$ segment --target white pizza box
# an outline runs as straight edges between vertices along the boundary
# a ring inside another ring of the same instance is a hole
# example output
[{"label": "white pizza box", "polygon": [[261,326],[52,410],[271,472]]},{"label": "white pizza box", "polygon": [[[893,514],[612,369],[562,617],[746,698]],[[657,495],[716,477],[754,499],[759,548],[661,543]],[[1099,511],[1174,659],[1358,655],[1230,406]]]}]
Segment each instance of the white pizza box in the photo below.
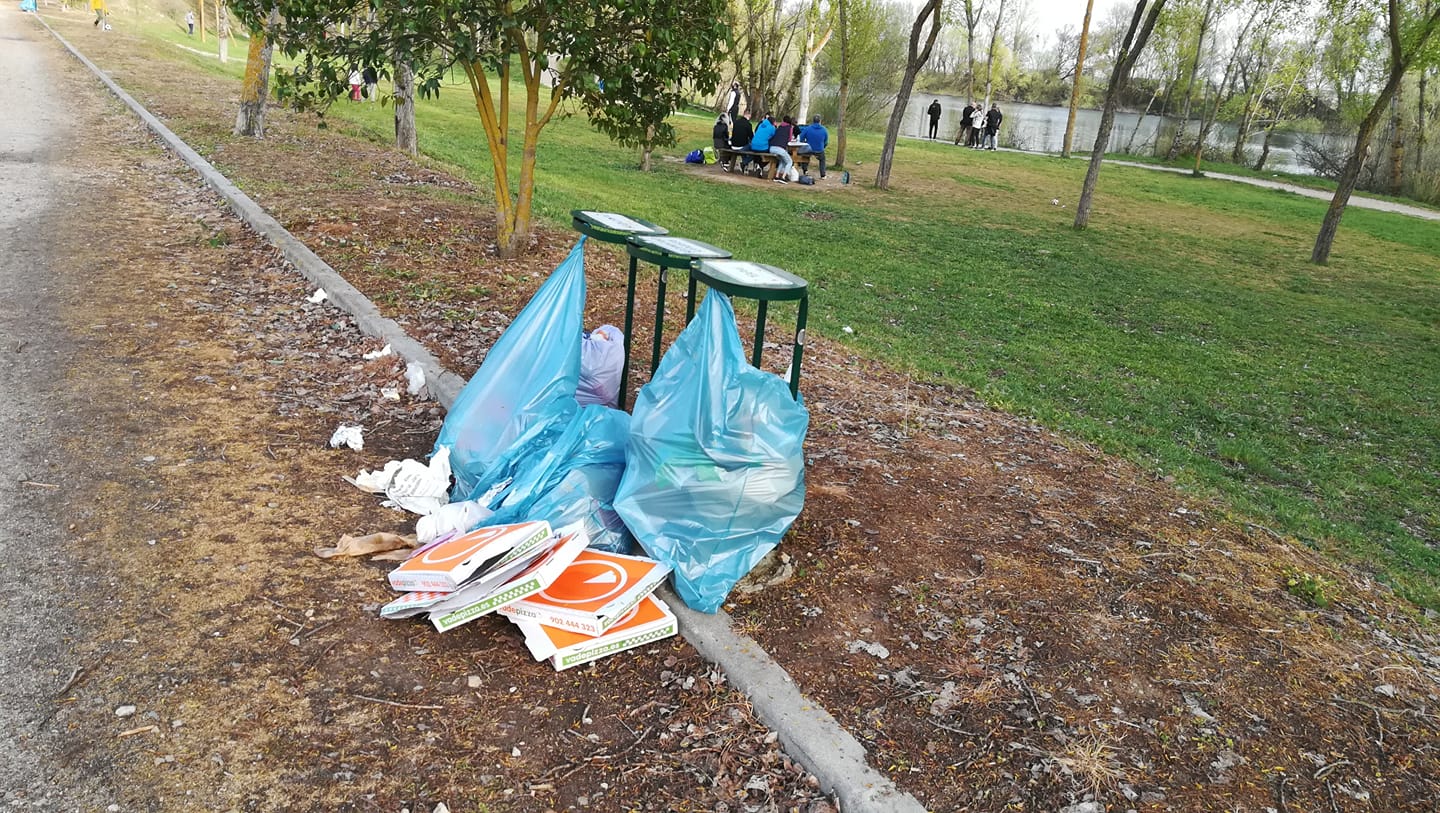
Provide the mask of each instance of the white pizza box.
[{"label": "white pizza box", "polygon": [[588,662],[672,636],[678,632],[676,618],[662,601],[655,596],[647,595],[624,615],[604,634],[594,637],[569,630],[546,626],[525,618],[511,618],[524,634],[527,647],[537,661],[548,659],[557,671]]},{"label": "white pizza box", "polygon": [[388,575],[392,588],[403,591],[453,592],[472,577],[521,558],[532,552],[553,535],[549,524],[543,520],[514,524],[483,527],[423,550],[403,562]]},{"label": "white pizza box", "polygon": [[507,582],[549,550],[550,546],[543,543],[559,541],[553,533],[547,540],[530,547],[523,556],[516,558],[505,557],[508,561],[498,563],[469,579],[453,592],[424,591],[410,592],[382,607],[380,613],[383,618],[398,619],[412,616],[438,609],[442,606],[463,606],[480,597],[486,596],[498,586]]},{"label": "white pizza box", "polygon": [[590,636],[599,636],[615,625],[620,618],[656,589],[670,571],[670,567],[647,557],[618,554],[597,550],[587,550],[574,561],[558,579],[535,595],[506,605],[499,612],[512,619],[524,618],[552,627],[568,629]]},{"label": "white pizza box", "polygon": [[540,592],[553,582],[585,549],[589,541],[583,530],[576,529],[553,535],[544,552],[520,572],[485,592],[466,590],[456,594],[454,598],[437,604],[430,609],[430,620],[438,631],[444,632],[487,614],[506,604]]}]

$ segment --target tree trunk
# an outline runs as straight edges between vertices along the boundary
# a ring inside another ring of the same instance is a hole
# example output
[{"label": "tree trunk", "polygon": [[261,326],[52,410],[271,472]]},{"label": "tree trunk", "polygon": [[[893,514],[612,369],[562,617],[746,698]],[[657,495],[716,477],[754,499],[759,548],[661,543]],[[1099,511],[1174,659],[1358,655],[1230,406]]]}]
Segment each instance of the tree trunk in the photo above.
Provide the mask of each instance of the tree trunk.
[{"label": "tree trunk", "polygon": [[1138,132],[1144,120],[1151,111],[1156,101],[1160,98],[1161,94],[1160,88],[1157,88],[1148,103],[1146,108],[1140,113],[1132,130],[1128,138],[1124,151],[1127,154],[1133,154],[1134,150],[1134,142],[1138,134]]},{"label": "tree trunk", "polygon": [[848,37],[847,0],[838,0],[838,9],[840,33],[840,74],[836,130],[837,145],[835,159],[832,166],[836,168],[844,168],[846,158],[846,115],[849,95],[850,71]]},{"label": "tree trunk", "polygon": [[1398,196],[1402,194],[1404,181],[1404,160],[1405,143],[1403,137],[1403,124],[1400,112],[1400,92],[1391,99],[1391,123],[1392,135],[1390,161],[1390,194]]},{"label": "tree trunk", "polygon": [[1004,16],[1006,0],[1000,0],[995,20],[987,57],[987,77],[985,89],[985,98],[982,106],[988,110],[991,102],[991,95],[993,83],[993,64],[996,46]]},{"label": "tree trunk", "polygon": [[216,7],[218,57],[221,64],[228,64],[228,51],[230,34],[227,8],[217,0]]},{"label": "tree trunk", "polygon": [[234,129],[234,135],[264,138],[264,114],[268,96],[268,86],[272,63],[273,45],[267,31],[279,23],[279,13],[277,8],[273,8],[263,26],[251,32],[241,96],[241,100]]},{"label": "tree trunk", "polygon": [[1278,122],[1278,118],[1267,127],[1265,137],[1263,141],[1261,153],[1253,167],[1253,171],[1262,171],[1268,158],[1275,129]]},{"label": "tree trunk", "polygon": [[1166,155],[1166,160],[1173,160],[1177,157],[1185,134],[1188,128],[1188,123],[1191,113],[1191,97],[1195,78],[1198,72],[1204,47],[1204,42],[1212,20],[1213,8],[1215,0],[1207,0],[1198,32],[1195,57],[1192,61],[1185,86],[1181,119]]},{"label": "tree trunk", "polygon": [[[942,23],[941,10],[943,0],[927,0],[918,12],[910,35],[907,61],[895,104],[887,127],[886,136],[879,162],[875,184],[878,189],[888,189],[890,173],[899,132],[916,76],[929,57]],[[931,25],[922,50],[920,40],[927,19],[932,17]]]},{"label": "tree trunk", "polygon": [[1129,28],[1121,43],[1121,47],[1107,88],[1099,127],[1079,199],[1074,224],[1075,229],[1086,229],[1095,188],[1113,125],[1120,94],[1127,83],[1131,72],[1151,34],[1166,0],[1156,0],[1147,15],[1145,10],[1150,0],[1137,0]]},{"label": "tree trunk", "polygon": [[1408,53],[1401,45],[1399,0],[1388,0],[1388,35],[1391,53],[1388,80],[1370,110],[1360,124],[1354,148],[1337,182],[1337,188],[1324,218],[1312,252],[1311,262],[1318,265],[1326,265],[1341,220],[1357,182],[1367,154],[1370,141],[1384,111],[1398,90],[1404,75],[1416,54],[1421,53],[1440,24],[1440,10],[1423,19],[1410,39]]},{"label": "tree trunk", "polygon": [[1066,129],[1064,136],[1061,157],[1070,158],[1082,80],[1083,68],[1088,42],[1088,36],[1094,0],[1087,0],[1086,9],[1079,38],[1075,71]]},{"label": "tree trunk", "polygon": [[975,68],[974,45],[975,32],[978,26],[980,16],[983,12],[983,1],[977,6],[973,0],[965,0],[963,13],[966,21],[967,67],[967,102],[973,102],[975,97]]},{"label": "tree trunk", "polygon": [[198,0],[197,5],[199,12],[199,21],[200,39],[202,43],[206,43],[205,9],[205,0]]},{"label": "tree trunk", "polygon": [[1257,5],[1237,36],[1235,46],[1227,63],[1220,87],[1217,89],[1214,104],[1204,111],[1199,135],[1196,145],[1196,154],[1193,171],[1194,175],[1199,176],[1207,139],[1222,106],[1230,93],[1230,88],[1235,76],[1241,50],[1251,28],[1259,16],[1261,7]]},{"label": "tree trunk", "polygon": [[[1427,137],[1426,133],[1427,95],[1427,83],[1428,69],[1422,68],[1419,75],[1418,90],[1416,138],[1413,153],[1413,172],[1417,178],[1421,175],[1423,168],[1423,160]],[[1429,6],[1427,1],[1427,11]]]},{"label": "tree trunk", "polygon": [[[833,33],[833,28],[827,30],[821,38],[817,46],[814,42],[814,30],[807,20],[807,41],[802,53],[802,73],[800,85],[800,95],[796,125],[801,126],[808,121],[811,85],[813,77],[814,63],[829,41]],[[812,17],[816,6],[812,5]]]},{"label": "tree trunk", "polygon": [[408,61],[401,60],[394,63],[394,118],[396,147],[412,156],[418,155],[418,142],[415,125],[413,71]]}]

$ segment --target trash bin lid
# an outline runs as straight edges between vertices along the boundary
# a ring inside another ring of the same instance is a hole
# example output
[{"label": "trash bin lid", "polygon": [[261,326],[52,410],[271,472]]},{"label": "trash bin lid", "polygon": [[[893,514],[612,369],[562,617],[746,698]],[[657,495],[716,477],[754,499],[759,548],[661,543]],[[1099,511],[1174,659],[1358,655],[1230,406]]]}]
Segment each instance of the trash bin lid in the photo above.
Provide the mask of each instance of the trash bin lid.
[{"label": "trash bin lid", "polygon": [[699,259],[714,259],[731,258],[731,252],[697,240],[673,236],[635,235],[627,239],[627,251],[633,256],[667,267],[689,267],[692,261]]},{"label": "trash bin lid", "polygon": [[748,261],[728,259],[700,259],[693,264],[692,273],[696,279],[729,295],[770,301],[799,299],[806,295],[808,283],[803,279],[774,266]]},{"label": "trash bin lid", "polygon": [[572,226],[578,231],[603,242],[624,243],[631,235],[668,235],[668,230],[650,222],[619,213],[584,210],[572,210]]}]

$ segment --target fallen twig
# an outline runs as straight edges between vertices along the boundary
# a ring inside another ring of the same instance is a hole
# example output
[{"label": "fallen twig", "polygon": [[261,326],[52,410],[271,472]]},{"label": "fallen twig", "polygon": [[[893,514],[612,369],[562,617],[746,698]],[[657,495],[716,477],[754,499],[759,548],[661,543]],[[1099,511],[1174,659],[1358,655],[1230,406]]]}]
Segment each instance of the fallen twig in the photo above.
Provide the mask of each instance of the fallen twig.
[{"label": "fallen twig", "polygon": [[76,666],[69,678],[56,694],[57,697],[64,696],[76,683],[84,671],[84,666]]},{"label": "fallen twig", "polygon": [[158,726],[151,724],[124,731],[118,734],[116,738],[124,738],[143,733],[149,733],[159,731]]},{"label": "fallen twig", "polygon": [[20,484],[44,488],[57,489],[61,486],[54,484],[29,480],[22,480]]},{"label": "fallen twig", "polygon": [[356,694],[350,696],[360,699],[395,707],[422,710],[443,710],[443,706],[435,705],[412,704],[396,701]]}]

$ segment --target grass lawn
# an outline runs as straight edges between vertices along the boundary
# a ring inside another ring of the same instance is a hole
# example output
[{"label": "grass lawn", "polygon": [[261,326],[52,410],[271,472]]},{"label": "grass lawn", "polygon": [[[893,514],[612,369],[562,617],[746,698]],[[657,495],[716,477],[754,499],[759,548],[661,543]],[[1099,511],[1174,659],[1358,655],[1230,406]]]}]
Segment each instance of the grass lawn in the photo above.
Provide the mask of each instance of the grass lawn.
[{"label": "grass lawn", "polygon": [[[1346,214],[1329,268],[1307,263],[1326,202],[1237,184],[1117,166],[1105,167],[1088,231],[1070,228],[1085,162],[969,150],[909,139],[899,145],[889,193],[871,188],[881,138],[875,133],[851,133],[849,162],[855,184],[806,187],[720,180],[718,171],[662,159],[652,174],[637,173],[635,151],[616,147],[577,116],[554,121],[541,136],[535,216],[567,225],[571,208],[619,210],[804,276],[812,284],[811,329],[923,377],[969,387],[996,404],[1135,460],[1200,495],[1218,495],[1242,517],[1370,567],[1424,607],[1440,608],[1440,270],[1440,230],[1434,223],[1356,208]],[[490,183],[489,157],[467,87],[453,86],[418,107],[420,149],[486,188]],[[338,102],[329,113],[333,124],[382,142],[393,133],[388,106]],[[681,143],[663,152],[672,158],[709,143],[710,115],[676,116]],[[166,46],[163,55],[239,76],[244,54],[224,67]],[[182,31],[156,28],[154,36],[187,41]]]}]

